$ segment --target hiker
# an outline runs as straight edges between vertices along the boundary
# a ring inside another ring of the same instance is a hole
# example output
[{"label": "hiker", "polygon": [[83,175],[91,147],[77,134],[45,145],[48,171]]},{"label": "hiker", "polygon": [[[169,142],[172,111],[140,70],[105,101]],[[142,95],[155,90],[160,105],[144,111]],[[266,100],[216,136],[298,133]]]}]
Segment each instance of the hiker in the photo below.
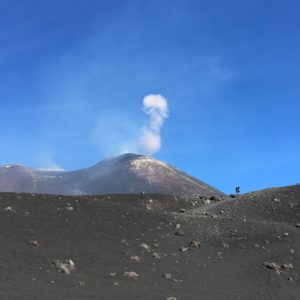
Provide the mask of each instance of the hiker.
[{"label": "hiker", "polygon": [[240,187],[238,186],[235,188],[236,194],[240,194]]}]

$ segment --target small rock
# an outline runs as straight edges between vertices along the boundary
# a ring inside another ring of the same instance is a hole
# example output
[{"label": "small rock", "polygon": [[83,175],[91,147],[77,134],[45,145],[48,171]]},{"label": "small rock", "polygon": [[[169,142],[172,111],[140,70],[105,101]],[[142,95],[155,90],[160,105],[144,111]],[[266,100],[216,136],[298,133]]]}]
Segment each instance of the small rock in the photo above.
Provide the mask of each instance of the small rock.
[{"label": "small rock", "polygon": [[275,270],[277,273],[278,274],[282,273],[281,272],[281,269],[279,265],[277,263],[271,262],[273,263],[268,262],[264,262],[263,264],[266,268]]},{"label": "small rock", "polygon": [[74,262],[70,259],[69,259],[64,263],[59,260],[54,260],[52,263],[52,264],[58,272],[63,273],[67,275],[70,275],[71,272],[76,270],[76,268]]},{"label": "small rock", "polygon": [[109,275],[112,277],[114,277],[118,274],[115,272],[110,272]]},{"label": "small rock", "polygon": [[230,248],[229,244],[228,244],[224,242],[222,244],[223,247],[228,249],[229,248]]},{"label": "small rock", "polygon": [[160,255],[158,253],[154,252],[152,256],[155,258],[160,259]]},{"label": "small rock", "polygon": [[206,199],[201,202],[206,205],[207,205],[211,203],[212,202],[208,199]]},{"label": "small rock", "polygon": [[55,267],[58,272],[63,273],[68,275],[70,274],[70,270],[69,269],[66,265],[66,264],[61,262],[57,260],[56,261],[52,261],[54,262],[52,263],[54,267]]},{"label": "small rock", "polygon": [[69,211],[73,211],[75,209],[71,206],[67,206],[66,210],[67,209]]},{"label": "small rock", "polygon": [[138,279],[139,277],[139,276],[136,272],[130,271],[129,272],[125,272],[124,271],[123,276],[127,277],[131,279]]},{"label": "small rock", "polygon": [[288,237],[289,235],[290,234],[286,232],[282,235],[285,237]]},{"label": "small rock", "polygon": [[184,252],[185,252],[189,249],[186,247],[181,247],[180,246],[179,251]]},{"label": "small rock", "polygon": [[141,259],[141,257],[137,256],[131,256],[130,259],[134,261],[139,262]]},{"label": "small rock", "polygon": [[7,212],[12,213],[16,213],[16,210],[10,206],[8,206],[4,208],[4,211]]},{"label": "small rock", "polygon": [[152,206],[148,204],[146,204],[145,207],[147,210],[152,210]]},{"label": "small rock", "polygon": [[36,240],[30,240],[29,239],[28,244],[32,246],[39,247],[40,245],[38,241]]},{"label": "small rock", "polygon": [[282,268],[289,269],[294,269],[294,267],[292,263],[286,263],[282,265]]},{"label": "small rock", "polygon": [[141,243],[140,246],[140,247],[144,249],[145,251],[150,252],[150,246],[145,243]]},{"label": "small rock", "polygon": [[295,227],[300,228],[300,223],[296,223],[298,224],[295,224]]},{"label": "small rock", "polygon": [[169,297],[165,300],[177,300],[177,298],[172,296],[170,297]]},{"label": "small rock", "polygon": [[67,265],[71,272],[72,271],[76,271],[75,263],[70,259],[69,258],[66,262]]},{"label": "small rock", "polygon": [[119,286],[120,284],[118,282],[114,282],[114,286]]},{"label": "small rock", "polygon": [[276,202],[280,202],[280,199],[277,198],[273,198],[273,201]]},{"label": "small rock", "polygon": [[179,211],[183,213],[186,212],[186,209],[182,208],[179,210]]},{"label": "small rock", "polygon": [[164,278],[170,280],[172,280],[172,275],[169,273],[165,273],[161,276]]},{"label": "small rock", "polygon": [[199,248],[201,246],[201,242],[198,240],[192,240],[189,244],[189,246],[195,248]]}]

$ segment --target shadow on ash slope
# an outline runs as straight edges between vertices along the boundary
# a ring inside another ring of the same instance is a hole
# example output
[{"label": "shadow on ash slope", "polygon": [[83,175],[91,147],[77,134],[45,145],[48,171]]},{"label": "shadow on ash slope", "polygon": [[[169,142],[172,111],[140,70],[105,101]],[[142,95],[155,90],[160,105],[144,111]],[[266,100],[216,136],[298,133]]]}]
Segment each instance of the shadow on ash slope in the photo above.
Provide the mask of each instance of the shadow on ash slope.
[{"label": "shadow on ash slope", "polygon": [[0,263],[0,299],[138,299],[152,300],[243,299],[299,299],[300,291],[300,185],[282,188],[266,190],[227,199],[198,197],[189,201],[168,196],[151,195],[143,196],[132,195],[86,196],[74,197],[70,196],[38,195],[6,193],[0,195],[0,236],[1,248]]}]

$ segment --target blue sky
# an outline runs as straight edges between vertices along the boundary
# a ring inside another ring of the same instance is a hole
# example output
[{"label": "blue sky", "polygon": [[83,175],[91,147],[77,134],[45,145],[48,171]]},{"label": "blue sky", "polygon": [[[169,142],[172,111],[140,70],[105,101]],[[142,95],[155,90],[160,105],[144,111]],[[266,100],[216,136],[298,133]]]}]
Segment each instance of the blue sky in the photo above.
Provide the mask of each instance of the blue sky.
[{"label": "blue sky", "polygon": [[142,109],[143,98],[149,94],[160,94],[168,100],[169,115],[161,129],[162,148],[153,157],[169,163],[228,193],[232,192],[236,184],[240,185],[242,192],[275,186],[299,183],[300,152],[299,125],[300,97],[300,5],[298,1],[249,1],[153,0],[111,0],[107,1],[35,0],[0,0],[0,164],[17,163],[37,168],[59,167],[70,170],[89,166],[108,156],[119,153],[122,143],[136,138],[139,130],[148,120]]}]

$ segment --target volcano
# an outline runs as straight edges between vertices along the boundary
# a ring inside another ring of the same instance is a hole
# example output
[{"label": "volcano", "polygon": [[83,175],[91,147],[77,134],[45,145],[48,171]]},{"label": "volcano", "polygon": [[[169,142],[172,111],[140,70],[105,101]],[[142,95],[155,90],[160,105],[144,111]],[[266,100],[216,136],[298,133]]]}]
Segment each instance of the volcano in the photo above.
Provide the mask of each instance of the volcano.
[{"label": "volcano", "polygon": [[170,165],[146,156],[130,153],[106,159],[91,167],[79,170],[69,171],[36,170],[18,165],[8,165],[0,167],[0,192],[19,192],[70,195],[109,194],[138,194],[136,193],[173,195],[184,197],[204,196],[206,197],[217,196],[221,197],[225,195],[222,192],[203,182]]}]

